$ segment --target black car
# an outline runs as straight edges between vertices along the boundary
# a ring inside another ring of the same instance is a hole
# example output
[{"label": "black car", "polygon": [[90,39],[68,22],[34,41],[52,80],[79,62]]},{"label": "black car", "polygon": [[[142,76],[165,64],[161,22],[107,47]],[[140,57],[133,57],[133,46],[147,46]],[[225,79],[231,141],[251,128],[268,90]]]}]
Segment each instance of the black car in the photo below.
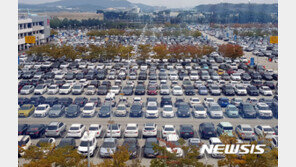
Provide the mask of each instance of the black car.
[{"label": "black car", "polygon": [[140,147],[137,139],[135,138],[126,138],[123,143],[122,146],[125,146],[127,148],[130,155],[130,158],[137,158],[139,155],[139,149]]},{"label": "black car", "polygon": [[248,73],[242,73],[241,75],[241,79],[245,81],[251,81],[252,78],[251,77]]},{"label": "black car", "polygon": [[180,134],[180,138],[181,137],[185,139],[191,138],[194,137],[194,132],[193,125],[187,124],[182,124],[184,125],[180,125],[180,131],[179,129]]},{"label": "black car", "polygon": [[214,124],[209,122],[204,122],[206,123],[201,123],[199,126],[199,131],[201,138],[206,139],[208,139],[212,137],[217,137],[217,134]]},{"label": "black car", "polygon": [[44,102],[45,104],[49,104],[51,107],[56,104],[58,104],[59,98],[57,97],[47,97]]},{"label": "black car", "polygon": [[102,73],[98,73],[96,77],[98,80],[105,80],[106,78],[106,74]]},{"label": "black car", "polygon": [[255,118],[257,117],[257,113],[256,110],[255,110],[253,105],[249,103],[244,103],[246,102],[242,103],[241,103],[238,108],[239,108],[239,112],[242,117],[245,118]]},{"label": "black car", "polygon": [[147,158],[155,158],[159,153],[155,151],[154,150],[153,148],[155,144],[158,145],[159,145],[159,140],[158,142],[157,138],[147,138],[143,147],[143,156]]},{"label": "black car", "polygon": [[234,96],[235,95],[235,91],[233,87],[234,86],[229,85],[225,85],[222,87],[222,91],[225,96]]},{"label": "black car", "polygon": [[94,80],[90,81],[90,84],[88,85],[92,85],[96,88],[98,88],[99,84],[100,86],[100,81]]},{"label": "black car", "polygon": [[33,104],[34,106],[38,106],[40,104],[44,104],[45,100],[45,97],[39,95],[35,95],[31,97],[30,100],[29,104]]},{"label": "black car", "polygon": [[107,95],[108,91],[108,89],[106,85],[100,85],[98,88],[97,94],[100,95]]},{"label": "black car", "polygon": [[84,79],[84,73],[82,72],[80,72],[76,74],[76,79],[79,80]]},{"label": "black car", "polygon": [[23,79],[32,79],[34,75],[32,72],[27,72],[23,73],[23,77],[22,75]]},{"label": "black car", "polygon": [[26,134],[26,132],[29,126],[28,124],[18,124],[18,135],[22,135]]},{"label": "black car", "polygon": [[272,75],[273,79],[277,81],[278,79],[278,74],[274,74]]},{"label": "black car", "polygon": [[177,116],[180,117],[190,117],[190,107],[188,103],[184,102],[183,102],[181,103],[180,103],[177,109]]},{"label": "black car", "polygon": [[72,105],[73,99],[68,97],[67,97],[63,97],[59,99],[58,104],[65,105],[63,106],[68,107],[71,103]]},{"label": "black car", "polygon": [[262,78],[261,74],[257,72],[252,72],[250,75],[253,80],[257,79],[255,80],[261,80]]},{"label": "black car", "polygon": [[147,74],[145,73],[140,72],[138,78],[138,80],[147,80]]},{"label": "black car", "polygon": [[54,73],[52,72],[47,72],[46,74],[45,72],[44,79],[54,79]]},{"label": "black car", "polygon": [[262,86],[263,86],[263,82],[260,80],[253,80],[249,83],[252,85],[257,87],[258,88]]},{"label": "black car", "polygon": [[62,138],[58,145],[57,144],[56,148],[67,147],[71,147],[73,149],[77,148],[76,147],[76,143],[74,138]]},{"label": "black car", "polygon": [[252,85],[249,85],[247,88],[247,93],[251,96],[259,96],[259,91],[257,87]]},{"label": "black car", "polygon": [[179,107],[180,103],[181,103],[185,102],[183,98],[176,98],[175,105],[174,103],[175,107]]},{"label": "black car", "polygon": [[267,81],[272,81],[273,80],[273,76],[269,73],[263,73],[262,78]]},{"label": "black car", "polygon": [[88,101],[89,100],[85,97],[79,97],[75,98],[75,99],[73,103],[73,104],[80,105],[78,106],[83,107]]},{"label": "black car", "polygon": [[60,88],[67,82],[64,80],[56,80],[55,82],[55,86],[56,85]]},{"label": "black car", "polygon": [[92,71],[91,71],[87,73],[85,77],[87,80],[93,80],[95,77],[95,73]]},{"label": "black car", "polygon": [[174,105],[172,104],[172,100],[171,96],[162,96],[161,99],[160,106],[162,107],[166,105]]},{"label": "black car", "polygon": [[184,89],[185,95],[195,95],[196,94],[193,86],[185,86],[185,91]]},{"label": "black car", "polygon": [[274,101],[271,106],[271,109],[275,118],[278,118],[278,102]]},{"label": "black car", "polygon": [[42,137],[45,133],[46,125],[42,124],[33,124],[29,125],[29,126],[26,132],[26,135],[30,135],[31,138],[35,138]]},{"label": "black car", "polygon": [[273,81],[265,81],[263,84],[263,86],[267,86],[271,89],[273,90],[273,88],[274,90],[276,86],[275,85]]},{"label": "black car", "polygon": [[142,105],[135,103],[137,104],[133,104],[130,109],[130,117],[142,117],[143,109]]},{"label": "black car", "polygon": [[110,117],[112,108],[112,106],[108,105],[103,105],[100,109],[98,115],[98,117]]},{"label": "black car", "polygon": [[24,104],[29,104],[30,100],[29,98],[23,97],[19,97],[18,100],[18,105],[20,105],[20,106]]},{"label": "black car", "polygon": [[68,117],[76,117],[80,114],[81,110],[80,112],[80,107],[79,106],[75,104],[70,104],[72,105],[69,105],[65,112],[65,116]]},{"label": "black car", "polygon": [[137,85],[135,89],[135,95],[145,95],[145,86],[143,85]]}]

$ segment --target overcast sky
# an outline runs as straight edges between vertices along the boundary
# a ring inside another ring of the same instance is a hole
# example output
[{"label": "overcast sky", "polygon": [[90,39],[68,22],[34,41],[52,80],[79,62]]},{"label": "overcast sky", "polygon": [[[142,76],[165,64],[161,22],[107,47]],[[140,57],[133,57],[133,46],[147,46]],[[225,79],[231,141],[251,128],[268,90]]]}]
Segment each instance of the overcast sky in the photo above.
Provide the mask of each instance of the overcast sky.
[{"label": "overcast sky", "polygon": [[[141,3],[149,5],[158,6],[165,6],[169,8],[179,8],[192,7],[196,6],[200,4],[204,4],[217,3],[223,2],[232,3],[248,3],[249,0],[127,0],[134,3]],[[49,2],[60,1],[58,0],[19,0],[19,3],[35,4]],[[253,3],[276,3],[279,1],[277,0],[250,0],[252,4]]]}]

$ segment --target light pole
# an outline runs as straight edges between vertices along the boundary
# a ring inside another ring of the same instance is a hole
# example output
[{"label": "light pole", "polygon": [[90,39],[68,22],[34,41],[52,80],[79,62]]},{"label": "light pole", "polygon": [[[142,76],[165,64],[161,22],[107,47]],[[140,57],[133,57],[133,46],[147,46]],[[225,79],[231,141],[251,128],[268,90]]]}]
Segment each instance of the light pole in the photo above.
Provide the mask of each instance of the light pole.
[{"label": "light pole", "polygon": [[[89,143],[89,139],[87,142],[87,155],[88,167],[90,167],[90,152],[89,147],[90,147]],[[87,131],[88,139],[89,137],[89,131]]]}]

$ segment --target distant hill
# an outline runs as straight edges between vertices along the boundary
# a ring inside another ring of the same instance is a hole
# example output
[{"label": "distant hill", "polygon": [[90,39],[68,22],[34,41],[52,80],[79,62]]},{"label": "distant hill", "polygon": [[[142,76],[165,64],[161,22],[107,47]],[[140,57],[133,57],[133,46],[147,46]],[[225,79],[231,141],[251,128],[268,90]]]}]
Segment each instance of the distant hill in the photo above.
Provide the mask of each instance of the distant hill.
[{"label": "distant hill", "polygon": [[254,11],[255,12],[275,13],[278,13],[278,4],[238,4],[224,3],[221,3],[217,4],[199,5],[193,8],[198,12],[210,12],[221,13],[228,12],[226,13],[239,12],[246,12],[250,11],[250,9]]},{"label": "distant hill", "polygon": [[139,4],[134,4],[126,0],[60,0],[62,1],[50,2],[52,3],[36,4],[18,4],[19,9],[23,10],[28,9],[35,11],[41,12],[42,11],[69,11],[73,10],[76,11],[96,11],[97,9],[116,8],[131,8],[137,6],[141,8],[143,10],[153,10],[154,7],[138,3]]}]

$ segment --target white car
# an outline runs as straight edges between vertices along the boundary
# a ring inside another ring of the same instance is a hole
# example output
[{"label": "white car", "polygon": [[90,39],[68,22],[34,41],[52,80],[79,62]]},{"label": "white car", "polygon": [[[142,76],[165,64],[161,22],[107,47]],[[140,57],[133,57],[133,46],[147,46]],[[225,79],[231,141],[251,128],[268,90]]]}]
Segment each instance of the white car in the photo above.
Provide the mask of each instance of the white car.
[{"label": "white car", "polygon": [[100,136],[102,132],[102,126],[99,124],[92,124],[90,125],[88,130],[90,131],[88,132],[93,132],[94,133],[96,137],[100,137]]},{"label": "white car", "polygon": [[177,134],[176,131],[176,129],[174,125],[165,125],[163,126],[162,127],[162,131],[161,129],[162,137],[163,138],[167,138],[168,135],[173,134]]},{"label": "white car", "polygon": [[143,105],[143,101],[141,97],[134,97],[133,100],[133,104],[137,103],[141,105]]},{"label": "white car", "polygon": [[37,85],[34,91],[35,96],[36,95],[40,95],[44,94],[47,90],[47,85],[40,84],[38,85]]},{"label": "white car", "polygon": [[157,125],[154,123],[145,123],[142,131],[143,137],[152,137],[157,136]]},{"label": "white car", "polygon": [[206,118],[207,117],[207,113],[205,107],[201,104],[196,104],[198,105],[194,105],[193,108],[193,114],[195,118]]},{"label": "white car", "polygon": [[222,109],[218,103],[217,103],[212,102],[208,104],[207,111],[210,117],[213,118],[223,118],[223,113]]},{"label": "white car", "polygon": [[235,87],[235,91],[237,95],[247,95],[247,91],[245,86],[241,85],[236,85]]},{"label": "white car", "polygon": [[[113,137],[121,137],[121,125],[119,124],[108,124],[107,126],[107,130],[106,137],[111,137],[112,134],[112,138]],[[111,132],[112,129],[112,133]]]},{"label": "white car", "polygon": [[170,90],[168,85],[162,84],[160,87],[160,94],[163,95],[169,95],[170,94]]},{"label": "white car", "polygon": [[65,73],[60,72],[56,74],[55,75],[54,79],[56,80],[60,80],[64,79],[65,75]]},{"label": "white car", "polygon": [[138,124],[132,123],[131,123],[127,124],[127,125],[124,132],[124,137],[133,137],[137,138],[139,135],[139,129]]},{"label": "white car", "polygon": [[48,89],[48,90],[47,94],[52,95],[57,94],[59,91],[59,87],[56,85],[50,85]]},{"label": "white car", "polygon": [[86,129],[85,125],[78,123],[76,124],[72,124],[69,129],[67,133],[67,136],[65,137],[77,137],[81,138]]},{"label": "white car", "polygon": [[90,81],[88,81],[85,79],[80,79],[79,82],[81,84],[85,87],[87,87],[90,83]]},{"label": "white car", "polygon": [[206,97],[208,98],[204,98],[203,104],[206,108],[207,107],[209,103],[215,102],[214,98],[212,98]]},{"label": "white car", "polygon": [[63,62],[60,66],[60,68],[68,68],[70,64],[66,62]]},{"label": "white car", "polygon": [[125,103],[122,103],[118,104],[118,105],[116,109],[114,114],[117,116],[126,116],[127,114],[127,108]]},{"label": "white car", "polygon": [[172,144],[176,146],[173,148],[169,147],[171,146],[169,145],[166,146],[166,150],[171,153],[176,152],[176,156],[178,157],[182,157],[184,154],[184,152],[180,145],[179,141],[178,143],[179,137],[179,136],[175,134],[169,134],[166,139],[167,142]]},{"label": "white car", "polygon": [[17,153],[21,156],[25,155],[24,154],[24,151],[28,149],[32,144],[31,139],[29,135],[19,135],[18,138],[18,147],[23,149],[21,150],[23,151]]},{"label": "white car", "polygon": [[199,77],[198,72],[193,72],[189,75],[190,79],[190,80],[195,81],[199,80]]},{"label": "white car", "polygon": [[261,137],[265,136],[265,138],[270,139],[275,136],[276,136],[276,134],[274,130],[271,126],[267,125],[257,125],[257,127],[256,125],[254,129],[255,133],[259,136],[263,136]]},{"label": "white car", "polygon": [[37,106],[34,112],[34,117],[43,117],[47,116],[50,109],[50,105],[48,104],[41,104]]},{"label": "white car", "polygon": [[256,112],[257,110],[257,115],[261,118],[272,118],[273,116],[273,114],[271,110],[267,104],[265,103],[260,102],[255,105]]},{"label": "white car", "polygon": [[93,85],[89,85],[86,89],[85,93],[87,94],[85,95],[94,95],[96,92],[96,87]]},{"label": "white car", "polygon": [[232,79],[230,80],[239,81],[241,80],[241,77],[239,73],[233,73],[230,78]]},{"label": "white car", "polygon": [[253,139],[255,138],[255,134],[253,129],[250,125],[246,124],[242,124],[238,125],[235,129],[236,133],[237,133],[239,138],[244,139]]},{"label": "white car", "polygon": [[183,95],[183,91],[181,86],[174,86],[172,89],[172,94],[175,96],[179,96]]},{"label": "white car", "polygon": [[118,95],[121,90],[121,87],[117,85],[113,85],[110,90],[110,92],[115,94]]},{"label": "white car", "polygon": [[153,117],[157,117],[155,118],[159,117],[159,113],[157,103],[155,102],[148,102],[146,110],[146,118]]},{"label": "white car", "polygon": [[78,68],[83,69],[85,69],[87,66],[86,62],[80,62]]},{"label": "white car", "polygon": [[97,67],[93,64],[88,64],[87,70],[88,69],[89,69],[93,70]]},{"label": "white car", "polygon": [[271,89],[267,86],[261,86],[259,89],[260,93],[265,96],[272,96],[273,94]]},{"label": "white car", "polygon": [[[209,145],[218,145],[223,144],[221,140],[217,137],[211,137],[209,140]],[[213,153],[210,155],[214,158],[225,158],[225,155],[223,154],[217,154]]]},{"label": "white car", "polygon": [[103,64],[98,64],[97,67],[97,69],[104,69],[105,65]]},{"label": "white car", "polygon": [[82,111],[82,116],[85,117],[93,117],[94,116],[96,111],[96,107],[94,103],[86,103]]},{"label": "white car", "polygon": [[197,97],[191,97],[190,100],[190,106],[192,107],[198,104],[201,104],[201,102],[199,98]]},{"label": "white car", "polygon": [[66,84],[63,85],[59,90],[59,94],[69,94],[72,90],[72,85],[66,83]]},{"label": "white car", "polygon": [[195,81],[194,83],[194,87],[197,88],[201,86],[203,86],[203,82],[201,81]]},{"label": "white car", "polygon": [[163,107],[162,116],[165,117],[170,117],[170,118],[174,117],[174,115],[173,106],[171,105],[164,105]]},{"label": "white car", "polygon": [[172,80],[178,80],[178,75],[174,73],[172,73],[171,75],[170,73],[169,79]]},{"label": "white car", "polygon": [[20,92],[20,94],[27,95],[33,92],[34,90],[34,86],[32,85],[26,85],[24,86],[23,86]]},{"label": "white car", "polygon": [[79,154],[81,154],[85,156],[89,155],[88,154],[88,149],[89,151],[90,156],[93,156],[94,154],[95,149],[96,151],[97,145],[97,140],[95,134],[92,132],[86,132],[88,133],[84,133],[83,137],[80,140],[80,145],[79,145],[77,150]]}]

